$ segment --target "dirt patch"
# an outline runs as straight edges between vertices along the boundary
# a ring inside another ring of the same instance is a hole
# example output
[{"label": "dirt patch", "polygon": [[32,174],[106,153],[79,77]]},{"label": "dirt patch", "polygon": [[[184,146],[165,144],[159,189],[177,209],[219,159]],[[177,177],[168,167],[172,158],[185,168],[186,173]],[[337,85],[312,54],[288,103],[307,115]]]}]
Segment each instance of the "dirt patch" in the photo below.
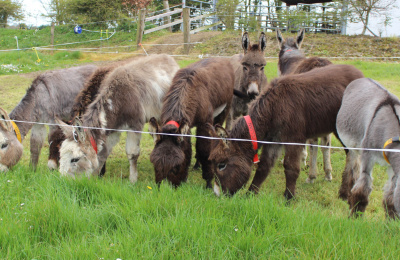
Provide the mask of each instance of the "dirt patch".
[{"label": "dirt patch", "polygon": [[[169,35],[161,38],[154,42],[150,43],[143,43],[143,46],[146,50],[148,54],[159,54],[163,53],[171,55],[179,55],[183,54],[184,45],[183,44],[184,40],[183,39],[183,33],[174,33],[173,35]],[[194,34],[190,35],[190,43],[199,42],[205,42],[211,38],[223,33],[220,31],[208,31],[206,32],[201,32]],[[190,50],[192,51],[195,44],[190,44]],[[163,45],[150,45],[152,44],[165,44]]]}]

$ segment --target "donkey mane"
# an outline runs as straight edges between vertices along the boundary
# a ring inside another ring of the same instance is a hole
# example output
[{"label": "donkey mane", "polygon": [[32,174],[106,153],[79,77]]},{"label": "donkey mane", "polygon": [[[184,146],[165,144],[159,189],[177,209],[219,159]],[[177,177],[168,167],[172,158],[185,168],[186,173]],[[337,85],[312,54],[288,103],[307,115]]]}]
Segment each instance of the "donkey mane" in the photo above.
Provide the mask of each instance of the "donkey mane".
[{"label": "donkey mane", "polygon": [[400,124],[400,118],[395,108],[395,104],[396,105],[400,106],[400,103],[398,99],[396,98],[392,98],[391,96],[392,94],[385,88],[382,85],[375,81],[369,78],[366,78],[374,84],[382,89],[385,93],[386,94],[385,99],[382,100],[377,106],[371,121],[372,122],[380,109],[381,109],[385,106],[390,106],[393,111],[393,112],[397,118],[397,119]]},{"label": "donkey mane", "polygon": [[189,125],[192,123],[190,119],[195,115],[189,115],[190,112],[195,113],[197,105],[194,98],[191,97],[191,87],[197,82],[196,75],[196,71],[190,68],[186,68],[178,71],[173,79],[170,90],[166,95],[164,99],[164,104],[162,108],[162,124],[164,124],[168,121],[173,118],[178,121],[184,119],[189,120]]}]

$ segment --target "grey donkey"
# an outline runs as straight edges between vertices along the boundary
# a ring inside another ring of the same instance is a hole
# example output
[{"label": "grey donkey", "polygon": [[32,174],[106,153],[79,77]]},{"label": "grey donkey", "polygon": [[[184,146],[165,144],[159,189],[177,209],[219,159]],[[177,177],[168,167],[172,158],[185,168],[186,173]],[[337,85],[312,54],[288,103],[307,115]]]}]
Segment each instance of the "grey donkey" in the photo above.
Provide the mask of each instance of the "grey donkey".
[{"label": "grey donkey", "polygon": [[[342,104],[337,117],[337,130],[341,141],[347,147],[381,149],[384,147],[387,149],[400,149],[399,135],[400,133],[400,100],[375,81],[368,78],[362,78],[354,81],[349,84],[344,93]],[[350,207],[352,216],[358,216],[360,212],[364,212],[368,203],[368,198],[372,190],[372,171],[375,163],[388,166],[388,180],[385,186],[383,205],[386,211],[387,216],[391,218],[398,218],[400,211],[400,151],[383,153],[379,151],[363,150],[349,150],[346,162],[346,166],[343,176],[342,186],[340,190],[340,197],[348,200]]]},{"label": "grey donkey", "polygon": [[[101,83],[98,95],[87,108],[82,117],[82,122],[78,121],[72,126],[64,124],[60,121],[66,140],[62,143],[60,151],[60,171],[62,176],[69,176],[74,178],[80,175],[88,176],[97,175],[114,147],[118,142],[122,130],[128,130],[126,142],[126,152],[130,165],[129,181],[135,183],[138,178],[137,162],[140,152],[141,131],[146,123],[154,116],[158,121],[161,115],[162,101],[170,86],[173,77],[180,67],[173,58],[164,54],[160,54],[136,59],[124,65],[119,66],[109,73]],[[89,128],[84,129],[77,126],[84,126]]]},{"label": "grey donkey", "polygon": [[[55,123],[55,115],[67,121],[70,120],[71,109],[76,96],[83,87],[85,82],[95,70],[97,66],[91,65],[82,66],[64,69],[45,72],[34,79],[34,80],[19,103],[8,116],[6,112],[2,110],[2,118],[14,121],[2,121],[0,129],[0,147],[2,147],[0,154],[0,170],[6,171],[18,162],[21,157],[22,151],[22,146],[21,144],[31,128],[30,149],[30,165],[36,170],[40,154],[47,132],[45,124],[22,123],[18,121],[24,121],[42,123]],[[55,126],[49,126],[50,133],[55,130]],[[49,164],[50,169],[53,166]]]}]

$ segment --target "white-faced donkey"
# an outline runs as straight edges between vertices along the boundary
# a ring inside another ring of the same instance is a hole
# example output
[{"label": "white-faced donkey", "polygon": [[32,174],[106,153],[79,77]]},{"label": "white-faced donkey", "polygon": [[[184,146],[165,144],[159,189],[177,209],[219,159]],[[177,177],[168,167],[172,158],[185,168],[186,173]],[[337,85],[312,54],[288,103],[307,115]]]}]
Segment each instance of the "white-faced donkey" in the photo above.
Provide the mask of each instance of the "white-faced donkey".
[{"label": "white-faced donkey", "polygon": [[127,130],[126,153],[130,163],[130,172],[129,179],[132,183],[136,182],[138,177],[137,162],[140,151],[141,131],[150,118],[154,117],[159,120],[161,113],[162,101],[171,84],[172,79],[179,67],[172,57],[163,55],[152,55],[134,60],[127,64],[118,67],[108,74],[101,84],[100,92],[88,107],[82,117],[82,122],[76,122],[75,127],[64,124],[62,128],[67,139],[62,143],[60,151],[60,174],[74,177],[78,174],[97,175],[114,147],[119,142],[120,130]]}]

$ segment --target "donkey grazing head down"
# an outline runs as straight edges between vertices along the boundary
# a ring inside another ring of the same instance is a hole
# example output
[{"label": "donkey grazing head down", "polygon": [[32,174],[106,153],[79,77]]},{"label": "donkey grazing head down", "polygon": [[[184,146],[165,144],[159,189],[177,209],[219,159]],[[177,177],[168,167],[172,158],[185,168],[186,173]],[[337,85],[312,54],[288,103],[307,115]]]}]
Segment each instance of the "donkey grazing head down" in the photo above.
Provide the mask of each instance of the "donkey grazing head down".
[{"label": "donkey grazing head down", "polygon": [[21,143],[18,139],[11,121],[7,113],[0,107],[0,129],[1,127],[0,136],[0,171],[6,172],[19,161],[22,155],[23,147]]},{"label": "donkey grazing head down", "polygon": [[[209,126],[209,132],[211,136],[221,138],[221,140],[214,140],[212,143],[210,155],[209,159],[217,163],[214,163],[215,177],[214,192],[218,197],[221,193],[221,189],[224,194],[232,195],[234,194],[250,179],[252,163],[253,164],[251,155],[245,152],[246,148],[251,150],[249,142],[240,142],[240,145],[236,145],[227,139],[231,137],[230,136],[225,129],[218,125],[214,126],[216,127]],[[232,135],[236,136],[237,129],[232,129]],[[247,136],[242,138],[247,140]],[[245,148],[243,152],[241,148]]]},{"label": "donkey grazing head down", "polygon": [[170,183],[176,187],[180,185],[181,181],[186,181],[190,164],[190,159],[192,155],[190,137],[178,136],[181,135],[190,134],[190,127],[185,121],[174,124],[167,124],[162,127],[159,126],[154,117],[149,122],[149,131],[157,134],[153,135],[155,147],[151,153],[150,160],[154,166],[156,177],[156,183],[160,183],[163,179],[167,179]]},{"label": "donkey grazing head down", "polygon": [[266,64],[266,61],[264,57],[264,51],[266,47],[266,35],[262,32],[259,38],[258,44],[251,45],[249,36],[247,32],[244,32],[242,39],[242,47],[244,51],[244,55],[241,61],[242,67],[241,71],[235,72],[240,74],[239,80],[240,84],[240,88],[239,90],[247,94],[251,98],[258,96],[262,87],[267,84],[267,80],[264,72],[264,68]]},{"label": "donkey grazing head down", "polygon": [[97,157],[96,145],[93,144],[93,140],[89,134],[82,128],[81,129],[82,124],[79,119],[75,119],[75,122],[71,125],[65,124],[62,120],[57,119],[58,124],[61,125],[61,128],[66,139],[62,143],[60,150],[60,154],[63,154],[60,158],[60,172],[62,176],[69,176],[74,177],[78,175],[85,174],[88,178],[92,174],[94,170],[98,168],[99,164]]},{"label": "donkey grazing head down", "polygon": [[[321,68],[317,68],[302,74],[289,75],[275,79],[270,84],[269,88],[265,89],[257,99],[249,105],[249,114],[236,120],[229,135],[226,131],[218,126],[210,130],[213,136],[222,138],[222,140],[212,140],[211,150],[209,159],[213,161],[215,169],[215,176],[214,191],[217,195],[221,193],[221,188],[224,193],[233,194],[245,185],[251,176],[251,167],[256,158],[258,145],[250,140],[275,142],[279,144],[263,144],[262,151],[259,164],[251,185],[249,191],[257,193],[281,153],[283,146],[279,142],[305,143],[308,139],[326,135],[328,133],[335,132],[336,126],[336,117],[340,107],[344,90],[351,81],[363,77],[362,73],[354,67],[347,65],[332,65]],[[296,145],[286,145],[284,163],[286,182],[286,188],[283,196],[290,200],[295,194],[296,182],[300,172],[300,158],[303,147]],[[226,140],[230,137],[236,139],[244,139],[247,141],[231,140]]]}]

